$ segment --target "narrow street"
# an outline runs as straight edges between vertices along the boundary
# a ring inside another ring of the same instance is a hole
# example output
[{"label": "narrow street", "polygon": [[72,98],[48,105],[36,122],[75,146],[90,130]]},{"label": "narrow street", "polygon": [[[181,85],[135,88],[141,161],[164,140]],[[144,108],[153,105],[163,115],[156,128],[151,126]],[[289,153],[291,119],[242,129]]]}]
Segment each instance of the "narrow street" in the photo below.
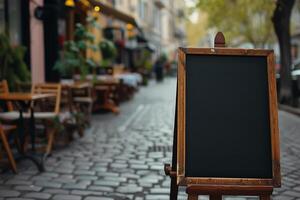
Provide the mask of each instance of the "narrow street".
[{"label": "narrow street", "polygon": [[[47,161],[46,166],[47,172],[40,174],[31,163],[25,162],[19,165],[19,175],[6,172],[0,175],[0,199],[20,199],[27,200],[31,199],[80,200],[119,200],[123,199],[134,200],[150,200],[169,199],[169,178],[164,176],[163,165],[171,162],[172,140],[174,116],[176,78],[168,78],[162,83],[150,82],[149,87],[141,87],[134,99],[122,105],[120,114],[97,114],[93,116],[91,128],[87,129],[84,138],[78,139],[66,147],[57,149]],[[282,188],[275,190],[275,200],[294,200],[299,199],[300,193],[300,118],[284,112],[280,112],[281,144],[281,155],[283,182]],[[180,188],[180,199],[186,199],[184,188]],[[243,200],[247,197],[232,198],[227,199]],[[252,197],[246,199],[257,199]],[[208,197],[201,197],[202,200]]]}]

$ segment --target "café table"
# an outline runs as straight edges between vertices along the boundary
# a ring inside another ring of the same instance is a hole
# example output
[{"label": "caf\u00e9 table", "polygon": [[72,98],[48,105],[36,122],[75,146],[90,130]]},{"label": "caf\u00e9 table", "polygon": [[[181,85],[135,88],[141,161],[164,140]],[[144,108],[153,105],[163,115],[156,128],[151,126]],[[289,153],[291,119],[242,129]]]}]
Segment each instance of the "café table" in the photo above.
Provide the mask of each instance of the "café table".
[{"label": "caf\u00e9 table", "polygon": [[29,111],[30,115],[30,129],[31,147],[32,153],[35,153],[35,132],[34,111],[33,106],[32,106],[35,100],[50,98],[54,98],[56,94],[45,94],[23,93],[17,93],[14,92],[10,93],[0,94],[0,100],[13,102],[19,110],[19,121],[18,128],[19,130],[18,137],[20,144],[20,148],[18,148],[18,150],[21,155],[21,156],[17,158],[17,160],[26,159],[32,160],[34,164],[38,167],[39,171],[44,171],[43,159],[40,163],[34,156],[24,152],[25,139],[24,128],[24,122],[23,113]]}]

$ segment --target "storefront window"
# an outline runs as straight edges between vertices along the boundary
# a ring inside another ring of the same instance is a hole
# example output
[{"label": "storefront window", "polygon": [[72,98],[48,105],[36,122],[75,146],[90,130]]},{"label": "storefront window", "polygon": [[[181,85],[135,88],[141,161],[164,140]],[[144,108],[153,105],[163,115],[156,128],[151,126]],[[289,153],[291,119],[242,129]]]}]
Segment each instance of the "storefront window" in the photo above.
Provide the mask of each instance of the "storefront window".
[{"label": "storefront window", "polygon": [[0,0],[0,33],[4,33],[5,31],[5,5],[4,0]]},{"label": "storefront window", "polygon": [[8,30],[10,38],[11,44],[16,45],[22,44],[21,43],[21,11],[20,7],[21,9],[20,1],[18,0],[9,0],[8,3],[8,16],[9,30]]}]

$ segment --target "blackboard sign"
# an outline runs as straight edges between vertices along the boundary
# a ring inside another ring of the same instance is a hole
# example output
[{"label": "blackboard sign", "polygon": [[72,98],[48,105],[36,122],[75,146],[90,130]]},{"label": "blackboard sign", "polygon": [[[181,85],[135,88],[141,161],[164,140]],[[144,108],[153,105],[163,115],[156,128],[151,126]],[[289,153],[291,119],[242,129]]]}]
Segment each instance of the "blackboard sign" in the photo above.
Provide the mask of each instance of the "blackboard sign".
[{"label": "blackboard sign", "polygon": [[272,50],[254,50],[219,48],[214,49],[206,48],[179,48],[177,122],[178,151],[177,156],[177,180],[179,185],[200,184],[208,184],[261,185],[280,186],[279,141],[275,78],[274,55]]}]

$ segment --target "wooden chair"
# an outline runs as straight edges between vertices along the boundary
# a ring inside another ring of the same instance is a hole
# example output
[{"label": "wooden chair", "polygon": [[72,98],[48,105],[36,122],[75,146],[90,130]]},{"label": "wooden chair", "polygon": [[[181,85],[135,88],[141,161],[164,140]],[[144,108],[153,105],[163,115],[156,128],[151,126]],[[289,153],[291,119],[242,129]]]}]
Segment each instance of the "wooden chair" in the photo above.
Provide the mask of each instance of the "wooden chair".
[{"label": "wooden chair", "polygon": [[[81,82],[77,81],[79,82],[74,82],[69,85],[63,85],[62,95],[62,99],[65,99],[63,100],[61,105],[65,108],[69,108],[69,112],[73,115],[72,116],[71,120],[67,120],[65,124],[67,131],[71,133],[72,134],[72,129],[77,131],[80,137],[82,137],[84,133],[84,128],[88,125],[90,124],[90,120],[92,112],[92,108],[94,100],[92,90],[92,83],[88,81]],[[72,135],[71,135],[70,139],[72,140]]]},{"label": "wooden chair", "polygon": [[[43,84],[34,84],[32,87],[32,93],[37,94],[53,94],[56,96],[53,98],[48,98],[37,101],[32,106],[34,109],[34,119],[38,121],[41,121],[44,126],[46,136],[47,140],[46,150],[45,151],[46,155],[50,154],[52,150],[53,143],[55,135],[58,132],[57,127],[55,123],[59,123],[60,122],[59,117],[60,111],[61,89],[61,85],[59,84],[54,84],[47,83]],[[29,113],[24,117],[30,117]]]},{"label": "wooden chair", "polygon": [[118,93],[117,93],[119,85],[119,82],[103,82],[99,81],[94,83],[94,91],[96,98],[95,105],[94,103],[93,109],[94,111],[98,109],[104,109],[109,110],[116,114],[119,114],[120,110],[118,106],[119,101]]},{"label": "wooden chair", "polygon": [[85,119],[84,123],[89,125],[90,123],[92,112],[93,104],[95,99],[93,95],[92,89],[92,84],[89,82],[84,82],[86,83],[81,83],[82,87],[80,88],[76,88],[72,89],[72,98],[75,105],[79,112],[83,113],[85,115]]},{"label": "wooden chair", "polygon": [[[3,146],[12,169],[14,173],[17,173],[17,170],[16,163],[13,156],[11,148],[8,141],[7,137],[12,131],[16,129],[16,125],[8,125],[0,124],[0,138],[2,142]],[[17,120],[19,119],[20,114],[18,111],[14,111],[14,107],[11,101],[5,101],[3,105],[2,112],[0,112],[0,120],[6,122],[13,123]],[[9,94],[9,88],[6,80],[2,80],[0,83],[0,93],[3,94]],[[19,141],[15,141],[17,145],[17,143]]]},{"label": "wooden chair", "polygon": [[[0,93],[3,94],[8,94],[9,92],[9,88],[6,80],[2,80],[0,83]],[[13,106],[12,102],[8,101],[5,102],[6,106],[6,110],[9,111],[13,111]]]},{"label": "wooden chair", "polygon": [[72,84],[74,84],[75,83],[67,84],[62,83],[61,98],[61,104],[60,102],[61,109],[60,116],[64,116],[62,117],[61,118],[61,122],[63,125],[65,130],[64,133],[66,133],[63,138],[64,144],[69,143],[72,139],[73,141],[73,134],[76,130],[81,138],[83,135],[83,131],[81,128],[81,124],[78,120],[79,110],[74,104],[74,102],[72,96]]},{"label": "wooden chair", "polygon": [[16,127],[11,125],[6,125],[0,124],[0,139],[2,143],[4,149],[7,155],[8,160],[11,166],[13,172],[16,173],[17,173],[17,168],[15,160],[10,146],[7,137],[7,135],[12,132],[12,131],[16,129]]},{"label": "wooden chair", "polygon": [[[15,111],[13,106],[12,102],[8,101],[5,101],[3,104],[2,112],[0,112],[0,120],[7,121],[14,121],[19,119],[20,113],[17,111]],[[2,80],[0,83],[0,93],[3,94],[9,94],[9,88],[6,80]]]}]

